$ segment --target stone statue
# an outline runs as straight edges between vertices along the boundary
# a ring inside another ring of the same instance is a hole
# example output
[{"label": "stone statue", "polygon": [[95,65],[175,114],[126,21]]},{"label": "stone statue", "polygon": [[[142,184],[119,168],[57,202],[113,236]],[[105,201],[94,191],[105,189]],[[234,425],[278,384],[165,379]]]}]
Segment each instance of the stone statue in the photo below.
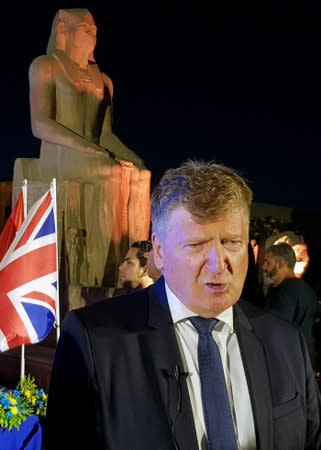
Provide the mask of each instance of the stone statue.
[{"label": "stone statue", "polygon": [[[86,177],[86,169],[89,176],[109,177],[112,167],[122,160],[132,162],[138,167],[144,167],[141,159],[124,145],[112,132],[112,108],[113,86],[111,79],[100,70],[94,59],[93,52],[96,45],[96,36],[97,30],[93,17],[87,9],[68,9],[58,11],[55,17],[47,49],[47,55],[40,56],[32,62],[29,71],[31,120],[33,134],[42,140],[41,155],[50,161],[58,164],[54,172],[63,171],[65,176],[79,178],[77,170],[81,164],[82,177]],[[86,167],[83,161],[79,162],[79,152],[86,158]]]},{"label": "stone statue", "polygon": [[[136,240],[147,239],[150,225],[150,171],[145,168],[142,160],[121,141],[112,131],[112,116],[113,84],[110,78],[98,68],[94,56],[97,29],[91,13],[86,9],[60,9],[54,19],[46,54],[33,59],[29,69],[30,106],[32,133],[41,140],[40,159],[16,159],[14,171],[14,194],[23,178],[33,181],[34,195],[38,195],[44,182],[56,177],[58,189],[58,229],[60,233],[60,247],[65,240],[65,247],[72,265],[68,281],[83,286],[115,285],[118,266],[129,245]],[[84,255],[76,258],[74,242],[67,242],[74,239],[74,230],[83,230],[86,236]],[[86,267],[76,267],[82,260]]]}]

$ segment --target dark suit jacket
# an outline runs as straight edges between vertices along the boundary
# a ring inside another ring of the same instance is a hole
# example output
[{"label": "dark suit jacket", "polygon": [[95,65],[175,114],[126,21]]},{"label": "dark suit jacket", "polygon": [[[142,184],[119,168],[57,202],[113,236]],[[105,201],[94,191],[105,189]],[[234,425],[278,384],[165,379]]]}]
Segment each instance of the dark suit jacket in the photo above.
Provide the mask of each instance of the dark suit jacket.
[{"label": "dark suit jacket", "polygon": [[301,329],[306,339],[306,340],[311,357],[315,349],[315,344],[313,336],[313,327],[315,322],[318,309],[318,300],[315,291],[304,280],[297,278],[289,278],[282,281],[278,286],[274,287],[271,286],[268,291],[268,301],[266,307],[268,311],[282,318],[297,324]]},{"label": "dark suit jacket", "polygon": [[[148,288],[129,295],[117,297],[68,313],[63,324],[54,362],[49,393],[47,417],[47,450],[198,450],[197,441],[185,375],[172,371],[174,367],[182,368],[182,362],[166,297],[163,277],[158,282]],[[313,373],[305,342],[299,329],[291,324],[241,301],[235,307],[235,326],[249,388],[254,418],[258,450],[316,450],[321,448],[320,411],[320,397]]]}]

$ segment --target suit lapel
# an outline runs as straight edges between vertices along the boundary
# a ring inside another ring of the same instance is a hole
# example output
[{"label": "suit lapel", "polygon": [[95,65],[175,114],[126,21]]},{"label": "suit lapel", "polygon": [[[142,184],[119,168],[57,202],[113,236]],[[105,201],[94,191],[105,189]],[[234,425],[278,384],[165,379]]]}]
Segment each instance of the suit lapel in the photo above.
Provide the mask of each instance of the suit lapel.
[{"label": "suit lapel", "polygon": [[273,433],[272,410],[272,403],[269,384],[268,373],[268,369],[262,345],[256,335],[254,329],[245,315],[239,305],[235,305],[235,327],[245,372],[248,384],[250,397],[251,399],[258,450],[265,450],[273,448]]},{"label": "suit lapel", "polygon": [[183,365],[166,296],[163,277],[150,288],[149,307],[149,326],[154,329],[149,338],[150,352],[156,372],[156,377],[166,413],[174,431],[173,432],[178,448],[187,448],[191,450],[197,450],[198,446],[195,428],[186,379],[186,375],[183,374]]}]

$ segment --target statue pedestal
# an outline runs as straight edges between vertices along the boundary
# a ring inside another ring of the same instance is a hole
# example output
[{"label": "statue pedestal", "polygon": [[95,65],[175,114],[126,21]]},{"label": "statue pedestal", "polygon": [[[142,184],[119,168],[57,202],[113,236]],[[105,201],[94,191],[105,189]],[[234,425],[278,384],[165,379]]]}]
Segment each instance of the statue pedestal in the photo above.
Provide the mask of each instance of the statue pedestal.
[{"label": "statue pedestal", "polygon": [[[67,310],[85,305],[85,301],[80,294],[81,288],[87,288],[87,293],[92,289],[101,288],[105,291],[116,286],[119,266],[130,245],[135,241],[148,239],[150,220],[150,172],[146,170],[139,170],[131,163],[122,162],[106,168],[104,176],[89,179],[90,171],[88,167],[84,168],[85,176],[79,176],[79,180],[67,170],[59,169],[54,163],[51,169],[43,155],[38,159],[19,159],[15,160],[12,194],[14,204],[24,180],[28,181],[27,186],[28,208],[48,190],[53,177],[56,178],[57,194],[57,215],[60,292],[69,289]],[[106,298],[102,292],[99,296]],[[80,165],[77,170],[81,172]]]}]

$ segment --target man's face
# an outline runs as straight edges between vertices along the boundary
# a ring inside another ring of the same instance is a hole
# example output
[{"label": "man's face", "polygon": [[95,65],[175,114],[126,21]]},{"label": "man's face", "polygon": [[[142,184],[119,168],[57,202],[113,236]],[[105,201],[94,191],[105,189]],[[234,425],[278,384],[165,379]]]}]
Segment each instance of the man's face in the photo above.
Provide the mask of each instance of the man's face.
[{"label": "man's face", "polygon": [[184,207],[178,207],[172,211],[168,222],[165,236],[160,240],[157,235],[154,235],[153,245],[156,265],[161,269],[168,285],[181,302],[194,312],[204,317],[214,317],[238,301],[240,297],[247,271],[248,263],[248,248],[247,250],[249,228],[248,217],[245,211],[237,209],[219,220],[200,224],[195,221],[190,213]]},{"label": "man's face", "polygon": [[130,248],[127,253],[122,263],[119,267],[119,280],[121,284],[121,287],[126,288],[130,288],[134,289],[138,287],[141,283],[141,279],[145,272],[144,268],[141,267],[139,259],[137,258],[137,254],[139,250],[138,248]]},{"label": "man's face", "polygon": [[278,260],[274,258],[273,254],[270,252],[265,252],[262,267],[264,279],[265,284],[274,286],[278,284],[279,276],[280,265]]}]

